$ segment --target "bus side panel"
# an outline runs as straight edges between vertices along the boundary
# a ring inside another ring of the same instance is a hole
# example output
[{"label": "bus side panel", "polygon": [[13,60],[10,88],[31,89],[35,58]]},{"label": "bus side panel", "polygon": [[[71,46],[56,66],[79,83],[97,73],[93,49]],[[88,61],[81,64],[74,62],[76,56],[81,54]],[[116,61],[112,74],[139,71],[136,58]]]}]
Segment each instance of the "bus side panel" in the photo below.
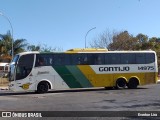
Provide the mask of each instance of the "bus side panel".
[{"label": "bus side panel", "polygon": [[156,77],[156,73],[150,72],[152,73],[146,73],[145,76],[145,84],[147,84],[156,83],[157,79]]}]

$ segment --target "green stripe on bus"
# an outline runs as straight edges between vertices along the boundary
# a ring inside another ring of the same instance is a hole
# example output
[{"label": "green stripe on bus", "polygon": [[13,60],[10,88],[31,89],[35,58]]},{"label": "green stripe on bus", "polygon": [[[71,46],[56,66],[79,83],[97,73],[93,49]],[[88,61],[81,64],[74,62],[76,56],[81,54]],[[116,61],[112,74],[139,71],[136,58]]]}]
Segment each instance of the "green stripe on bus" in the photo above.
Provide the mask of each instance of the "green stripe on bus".
[{"label": "green stripe on bus", "polygon": [[91,83],[89,81],[80,70],[77,66],[66,66],[67,68],[72,74],[76,79],[82,86],[83,87],[93,87]]},{"label": "green stripe on bus", "polygon": [[70,88],[82,88],[81,84],[80,84],[68,69],[64,66],[53,66],[53,67],[56,71],[62,78]]}]

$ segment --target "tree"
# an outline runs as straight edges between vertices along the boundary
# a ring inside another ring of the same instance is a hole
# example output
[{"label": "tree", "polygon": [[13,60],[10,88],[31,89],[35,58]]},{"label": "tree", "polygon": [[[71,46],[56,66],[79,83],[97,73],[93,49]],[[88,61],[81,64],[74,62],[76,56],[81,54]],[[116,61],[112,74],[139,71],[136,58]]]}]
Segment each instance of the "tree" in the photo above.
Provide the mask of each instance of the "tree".
[{"label": "tree", "polygon": [[149,39],[149,41],[150,49],[154,50],[158,52],[160,49],[160,42],[157,37],[153,37]]},{"label": "tree", "polygon": [[12,40],[10,32],[6,32],[8,33],[3,35],[1,33],[0,36],[0,54],[2,55],[3,54],[7,55],[9,51],[7,50],[11,50],[11,45],[12,43],[11,42]]},{"label": "tree", "polygon": [[27,47],[27,43],[24,43],[27,41],[24,39],[18,39],[14,41],[13,46],[14,50],[14,54],[21,53],[19,52],[24,52],[25,50],[26,45]]},{"label": "tree", "polygon": [[106,30],[106,31],[99,35],[97,39],[96,37],[90,44],[91,47],[94,48],[108,48],[109,43],[112,42],[113,36],[117,35],[117,32],[116,31],[112,31],[112,32],[108,30]]},{"label": "tree", "polygon": [[151,45],[150,47],[151,43],[150,45],[149,42],[148,36],[141,33],[139,33],[136,37],[138,40],[137,49],[139,50],[143,50],[150,49]]},{"label": "tree", "polygon": [[160,49],[160,39],[156,38],[157,37],[148,38],[148,36],[144,34],[140,33],[135,36],[135,37],[127,31],[115,32],[115,31],[111,33],[112,32],[107,31],[103,33],[99,35],[100,36],[96,39],[94,39],[90,45],[94,48],[108,48],[110,50],[146,50],[150,49],[154,50],[158,52]]},{"label": "tree", "polygon": [[135,50],[136,48],[137,43],[137,39],[128,33],[128,31],[123,31],[118,34],[113,36],[112,42],[109,44],[108,49],[111,50]]},{"label": "tree", "polygon": [[135,50],[137,49],[138,39],[132,35],[127,32],[129,31],[114,32],[116,31],[110,32],[111,31],[108,31],[104,32],[105,33],[99,35],[98,39],[94,39],[92,43],[91,44],[90,43],[91,47],[96,48],[108,48],[110,50]]},{"label": "tree", "polygon": [[27,51],[34,51],[47,52],[60,51],[62,51],[62,49],[58,47],[53,47],[55,48],[49,47],[48,46],[44,44],[45,45],[39,45],[41,44],[37,45],[28,45],[27,47]]},{"label": "tree", "polygon": [[39,45],[28,45],[27,48],[28,51],[40,51],[41,46]]},{"label": "tree", "polygon": [[[0,34],[0,51],[1,57],[2,55],[5,56],[10,56],[12,48],[12,43],[13,37],[12,39],[11,35],[9,31],[5,34]],[[27,46],[26,40],[24,39],[16,39],[18,40],[14,40],[13,45],[14,54],[18,54],[17,53],[25,51],[25,47]]]}]

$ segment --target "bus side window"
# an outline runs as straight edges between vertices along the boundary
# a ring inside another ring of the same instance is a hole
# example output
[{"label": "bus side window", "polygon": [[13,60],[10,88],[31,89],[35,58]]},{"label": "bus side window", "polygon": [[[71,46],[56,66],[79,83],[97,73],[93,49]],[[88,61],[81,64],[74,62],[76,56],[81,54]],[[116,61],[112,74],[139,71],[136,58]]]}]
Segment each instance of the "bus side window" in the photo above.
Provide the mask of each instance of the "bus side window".
[{"label": "bus side window", "polygon": [[47,66],[52,66],[54,63],[54,56],[50,54],[46,54],[48,55],[44,55],[44,59],[46,67]]},{"label": "bus side window", "polygon": [[120,53],[107,53],[109,54],[105,54],[105,64],[120,64],[121,60],[120,55]]},{"label": "bus side window", "polygon": [[82,65],[82,57],[80,56],[78,56],[76,62],[76,64],[80,65],[81,63]]},{"label": "bus side window", "polygon": [[46,66],[47,62],[47,61],[44,55],[38,55],[37,54],[36,59],[35,67],[42,66]]},{"label": "bus side window", "polygon": [[102,54],[91,54],[93,55],[89,55],[89,64],[94,65],[99,65],[104,64],[104,55]]},{"label": "bus side window", "polygon": [[41,57],[40,56],[37,60],[37,66],[44,66],[45,64],[44,63],[44,59]]},{"label": "bus side window", "polygon": [[109,54],[109,64],[119,64],[120,62],[120,53],[112,53],[114,54]]},{"label": "bus side window", "polygon": [[49,65],[53,65],[54,63],[53,57],[52,59],[51,56],[48,60]]},{"label": "bus side window", "polygon": [[82,54],[78,53],[79,54],[73,54],[71,57],[73,66],[74,65],[84,65],[88,63],[88,59],[86,54]]},{"label": "bus side window", "polygon": [[105,64],[109,64],[110,62],[109,55],[107,54],[105,54]]},{"label": "bus side window", "polygon": [[145,64],[145,53],[137,53],[136,56],[136,64]]},{"label": "bus side window", "polygon": [[65,62],[65,56],[62,54],[55,54],[54,56],[55,62],[54,60],[54,65],[65,65],[64,60]]},{"label": "bus side window", "polygon": [[155,62],[155,54],[153,53],[146,53],[146,64],[152,63]]},{"label": "bus side window", "polygon": [[135,61],[136,58],[134,53],[121,53],[121,64],[135,64],[136,60]]},{"label": "bus side window", "polygon": [[87,55],[84,54],[82,63],[83,65],[87,65],[89,61]]},{"label": "bus side window", "polygon": [[49,66],[54,64],[54,56],[50,54],[39,54],[35,56],[37,57],[36,58],[35,67],[42,66]]},{"label": "bus side window", "polygon": [[97,63],[99,65],[104,64],[104,54],[98,54],[96,61],[96,65]]}]

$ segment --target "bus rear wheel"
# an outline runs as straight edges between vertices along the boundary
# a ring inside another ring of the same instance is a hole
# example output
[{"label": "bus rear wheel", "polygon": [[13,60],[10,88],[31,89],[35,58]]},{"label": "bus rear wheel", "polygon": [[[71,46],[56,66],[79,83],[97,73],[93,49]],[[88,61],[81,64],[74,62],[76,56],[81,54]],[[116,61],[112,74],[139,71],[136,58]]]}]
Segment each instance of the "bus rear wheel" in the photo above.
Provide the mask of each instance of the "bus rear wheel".
[{"label": "bus rear wheel", "polygon": [[49,88],[49,86],[47,82],[40,82],[38,85],[37,89],[37,93],[44,93],[48,92]]},{"label": "bus rear wheel", "polygon": [[117,78],[116,85],[117,90],[118,89],[125,88],[127,84],[126,85],[126,80],[123,78],[119,78],[118,80]]},{"label": "bus rear wheel", "polygon": [[136,89],[139,84],[138,79],[136,78],[131,78],[128,83],[128,88],[131,89]]}]

